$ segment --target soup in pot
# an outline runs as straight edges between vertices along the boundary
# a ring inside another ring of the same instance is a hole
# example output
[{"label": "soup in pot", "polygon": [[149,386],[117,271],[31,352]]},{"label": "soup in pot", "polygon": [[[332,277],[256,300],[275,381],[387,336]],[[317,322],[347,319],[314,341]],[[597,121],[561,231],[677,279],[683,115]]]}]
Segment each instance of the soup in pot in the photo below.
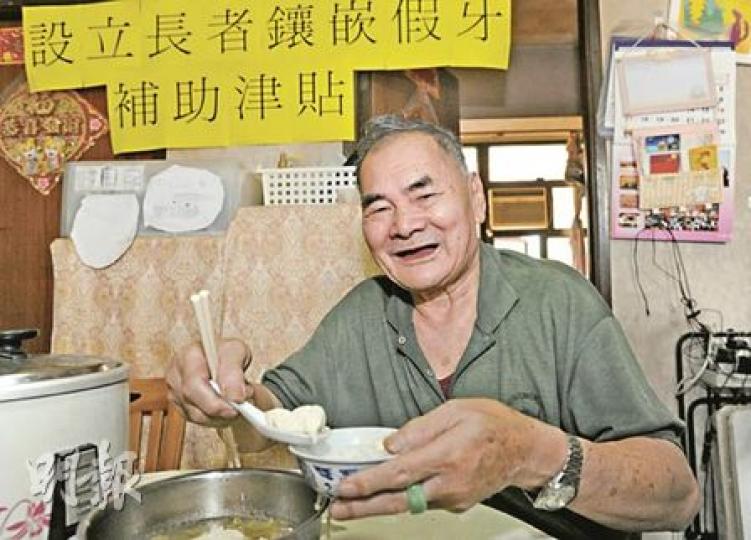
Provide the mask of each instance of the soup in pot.
[{"label": "soup in pot", "polygon": [[150,540],[276,540],[292,533],[293,529],[290,524],[276,518],[250,517],[226,517],[228,518],[211,519],[174,526],[169,526],[161,530],[155,531],[149,536]]}]

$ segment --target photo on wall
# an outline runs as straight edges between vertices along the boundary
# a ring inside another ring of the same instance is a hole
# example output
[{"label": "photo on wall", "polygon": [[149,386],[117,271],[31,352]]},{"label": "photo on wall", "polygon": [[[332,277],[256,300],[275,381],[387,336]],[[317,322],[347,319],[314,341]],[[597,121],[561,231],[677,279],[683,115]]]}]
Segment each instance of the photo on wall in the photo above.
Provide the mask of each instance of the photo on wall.
[{"label": "photo on wall", "polygon": [[737,54],[737,63],[751,64],[751,3],[746,0],[670,0],[669,24],[680,32],[683,37],[698,40],[726,40],[731,41]]},{"label": "photo on wall", "polygon": [[[734,213],[733,204],[732,153],[730,149],[719,147],[716,155],[721,177],[721,197],[720,202],[691,203],[644,208],[640,191],[641,180],[639,176],[635,145],[620,145],[613,148],[613,173],[611,227],[611,236],[615,239],[635,239],[667,241],[710,242],[726,242],[731,239]],[[675,174],[660,174],[664,178],[676,178]],[[695,166],[689,163],[688,167]]]}]

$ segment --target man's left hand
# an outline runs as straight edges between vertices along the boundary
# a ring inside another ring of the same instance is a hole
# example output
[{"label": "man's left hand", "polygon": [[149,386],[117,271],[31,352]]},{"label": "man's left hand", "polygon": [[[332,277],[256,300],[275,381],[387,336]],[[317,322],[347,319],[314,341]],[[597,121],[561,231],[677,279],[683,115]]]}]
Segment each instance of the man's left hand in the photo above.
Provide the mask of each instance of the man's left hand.
[{"label": "man's left hand", "polygon": [[497,401],[486,399],[456,399],[447,402],[424,416],[412,420],[385,441],[386,449],[397,455],[392,460],[349,477],[339,485],[338,499],[331,506],[332,518],[343,520],[375,515],[401,513],[408,510],[406,489],[413,484],[421,484],[429,507],[462,512],[510,485],[530,488],[542,485],[561,467],[566,457],[566,436],[562,431],[525,415]]}]

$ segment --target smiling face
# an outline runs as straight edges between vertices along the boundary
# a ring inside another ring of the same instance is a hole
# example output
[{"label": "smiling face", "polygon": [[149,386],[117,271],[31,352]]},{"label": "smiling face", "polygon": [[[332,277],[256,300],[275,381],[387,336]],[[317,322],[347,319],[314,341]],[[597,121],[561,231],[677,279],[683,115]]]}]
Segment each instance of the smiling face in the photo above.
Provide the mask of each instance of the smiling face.
[{"label": "smiling face", "polygon": [[485,207],[481,181],[477,175],[465,173],[454,159],[428,135],[416,131],[388,136],[367,154],[361,166],[359,179],[362,195],[364,237],[378,265],[394,281],[414,294],[430,294],[447,290],[479,268],[479,240],[476,233],[476,226],[484,221]]}]

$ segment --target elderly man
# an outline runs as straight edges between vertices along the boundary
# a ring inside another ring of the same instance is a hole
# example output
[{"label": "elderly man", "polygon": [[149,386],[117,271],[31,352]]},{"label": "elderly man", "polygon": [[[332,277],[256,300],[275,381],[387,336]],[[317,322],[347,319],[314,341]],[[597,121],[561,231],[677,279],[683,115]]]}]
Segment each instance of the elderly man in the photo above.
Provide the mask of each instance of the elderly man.
[{"label": "elderly man", "polygon": [[[337,519],[437,508],[463,510],[509,488],[528,497],[539,515],[568,515],[620,531],[680,529],[690,522],[700,502],[696,483],[677,443],[682,427],[651,391],[615,318],[592,286],[568,266],[493,249],[479,241],[477,231],[486,214],[481,178],[467,170],[460,145],[453,135],[434,125],[382,116],[370,122],[357,150],[364,239],[385,275],[362,282],[332,309],[304,347],[263,377],[262,384],[244,384],[243,371],[250,356],[242,342],[230,341],[220,347],[219,383],[231,400],[251,399],[262,408],[318,403],[325,408],[331,426],[378,425],[401,427],[385,444],[396,458],[344,480],[331,511]],[[174,400],[182,406],[188,418],[205,424],[234,418],[235,413],[210,390],[205,359],[197,345],[172,366],[168,376]],[[246,449],[255,444],[248,428],[238,424],[235,432]],[[571,512],[546,514],[567,507]]]}]

